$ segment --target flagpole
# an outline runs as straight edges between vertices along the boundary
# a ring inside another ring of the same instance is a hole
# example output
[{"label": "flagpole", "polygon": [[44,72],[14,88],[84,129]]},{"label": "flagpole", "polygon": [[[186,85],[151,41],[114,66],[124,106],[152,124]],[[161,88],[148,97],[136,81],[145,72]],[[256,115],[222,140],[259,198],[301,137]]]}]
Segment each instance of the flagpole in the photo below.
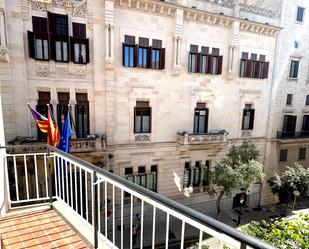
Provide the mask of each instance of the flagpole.
[{"label": "flagpole", "polygon": [[[31,137],[32,136],[31,127],[31,121],[29,111],[27,111],[28,115],[28,122],[29,136]],[[29,101],[27,104],[28,108],[30,107]]]}]

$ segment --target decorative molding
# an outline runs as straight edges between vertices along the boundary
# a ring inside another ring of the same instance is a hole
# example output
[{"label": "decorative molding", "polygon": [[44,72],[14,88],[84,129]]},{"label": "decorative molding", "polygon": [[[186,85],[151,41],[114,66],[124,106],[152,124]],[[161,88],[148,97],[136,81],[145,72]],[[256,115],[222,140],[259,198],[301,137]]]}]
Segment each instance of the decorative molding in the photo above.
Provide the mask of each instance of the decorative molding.
[{"label": "decorative molding", "polygon": [[281,29],[281,28],[264,24],[260,24],[255,22],[245,21],[240,21],[240,30],[242,31],[254,33],[271,36],[276,36],[277,34]]},{"label": "decorative molding", "polygon": [[50,75],[50,67],[49,62],[45,63],[36,63],[36,75],[40,77],[49,77]]},{"label": "decorative molding", "polygon": [[294,113],[295,109],[292,107],[285,107],[287,108],[283,108],[283,112],[284,114],[287,113]]},{"label": "decorative molding", "polygon": [[9,62],[9,49],[5,47],[0,47],[0,62]]},{"label": "decorative molding", "polygon": [[33,10],[38,10],[45,11],[47,10],[46,5],[45,3],[33,0],[31,2],[31,6]]},{"label": "decorative molding", "polygon": [[87,75],[87,66],[85,65],[79,65],[77,66],[76,64],[75,69],[74,77],[78,79],[85,79]]},{"label": "decorative molding", "polygon": [[68,66],[64,64],[56,64],[55,68],[57,73],[67,73],[68,71]]},{"label": "decorative molding", "polygon": [[89,11],[87,11],[87,28],[91,30],[93,30],[93,13]]},{"label": "decorative molding", "polygon": [[25,21],[29,19],[30,17],[30,2],[27,0],[22,0],[20,1],[21,7],[22,19]]},{"label": "decorative molding", "polygon": [[146,134],[145,135],[143,134],[139,135],[136,135],[135,137],[135,141],[138,142],[147,142],[151,141],[150,135]]},{"label": "decorative molding", "polygon": [[242,130],[241,135],[242,138],[251,138],[252,136],[252,131],[250,130]]},{"label": "decorative molding", "polygon": [[240,3],[239,6],[240,6],[240,10],[243,11],[250,12],[259,15],[275,18],[273,17],[277,17],[277,13],[276,13],[271,10],[257,7],[253,5],[243,4],[245,3]]},{"label": "decorative molding", "polygon": [[79,17],[85,17],[87,14],[87,0],[73,0],[73,3],[72,16]]}]

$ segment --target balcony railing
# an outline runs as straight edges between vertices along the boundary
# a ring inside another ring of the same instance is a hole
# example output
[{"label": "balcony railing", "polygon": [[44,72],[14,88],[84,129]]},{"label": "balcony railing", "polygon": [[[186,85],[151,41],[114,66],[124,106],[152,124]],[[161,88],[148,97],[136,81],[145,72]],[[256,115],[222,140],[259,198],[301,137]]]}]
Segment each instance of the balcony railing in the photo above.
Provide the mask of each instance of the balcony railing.
[{"label": "balcony railing", "polygon": [[[200,248],[204,245],[210,244],[210,248],[222,248],[224,243],[231,248],[239,248],[243,249],[249,246],[253,248],[275,249],[273,247],[245,234],[240,231],[156,193],[139,186],[111,173],[63,152],[48,145],[21,145],[17,146],[0,147],[6,153],[1,153],[7,175],[8,203],[11,209],[22,208],[27,205],[31,206],[44,202],[56,207],[56,203],[60,202],[68,210],[63,216],[69,216],[68,211],[76,215],[87,228],[91,229],[93,236],[93,248],[98,248],[98,242],[102,241],[111,248],[156,248],[160,245],[166,248],[170,245],[179,248],[185,248],[189,245],[193,248]],[[45,148],[41,153],[11,153],[17,151],[25,146]],[[131,197],[128,205],[124,205],[124,198]],[[134,217],[139,217],[136,223]]]},{"label": "balcony railing", "polygon": [[295,132],[279,131],[277,133],[277,138],[280,139],[294,139],[305,138],[309,138],[309,131]]},{"label": "balcony railing", "polygon": [[207,144],[222,143],[226,142],[228,133],[224,130],[217,130],[219,131],[215,131],[208,133],[200,133],[202,134],[196,133],[189,133],[185,132],[181,133],[177,133],[177,142],[182,145],[193,145],[198,144],[196,145]]}]

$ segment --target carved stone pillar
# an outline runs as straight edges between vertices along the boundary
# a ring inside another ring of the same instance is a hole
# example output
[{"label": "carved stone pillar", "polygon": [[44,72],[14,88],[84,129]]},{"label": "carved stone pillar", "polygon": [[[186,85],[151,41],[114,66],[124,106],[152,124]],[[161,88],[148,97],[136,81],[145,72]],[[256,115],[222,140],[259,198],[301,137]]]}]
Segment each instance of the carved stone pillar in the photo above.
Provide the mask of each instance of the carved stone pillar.
[{"label": "carved stone pillar", "polygon": [[105,45],[106,43],[105,52],[105,60],[107,69],[112,68],[113,68],[114,62],[114,1],[106,1],[105,6]]},{"label": "carved stone pillar", "polygon": [[5,10],[2,3],[0,7],[0,61],[3,62],[8,62],[9,60],[9,51],[7,47],[7,39],[5,17]]},{"label": "carved stone pillar", "polygon": [[235,78],[236,74],[236,69],[239,62],[238,54],[239,40],[239,33],[240,25],[239,21],[237,21],[235,20],[231,27],[232,29],[232,36],[230,42],[228,54],[228,67],[227,78],[228,80],[232,80]]},{"label": "carved stone pillar", "polygon": [[181,44],[182,38],[181,40],[183,28],[183,10],[177,8],[175,18],[175,27],[174,44],[174,48],[173,67],[173,74],[175,75],[179,75],[180,71],[181,59]]}]

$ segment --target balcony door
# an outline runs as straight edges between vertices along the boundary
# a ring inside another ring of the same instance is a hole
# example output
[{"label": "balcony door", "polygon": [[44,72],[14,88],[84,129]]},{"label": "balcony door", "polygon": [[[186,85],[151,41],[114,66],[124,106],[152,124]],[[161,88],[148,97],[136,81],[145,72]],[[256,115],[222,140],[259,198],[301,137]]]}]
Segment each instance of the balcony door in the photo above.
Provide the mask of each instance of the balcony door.
[{"label": "balcony door", "polygon": [[291,115],[284,115],[283,126],[282,133],[283,131],[283,136],[288,137],[294,137],[295,133],[296,124],[297,118],[297,116]]},{"label": "balcony door", "polygon": [[195,107],[194,122],[194,127],[193,132],[197,134],[198,133],[207,133],[208,127],[208,117],[209,111],[206,107],[205,103],[198,103],[196,109]]}]

